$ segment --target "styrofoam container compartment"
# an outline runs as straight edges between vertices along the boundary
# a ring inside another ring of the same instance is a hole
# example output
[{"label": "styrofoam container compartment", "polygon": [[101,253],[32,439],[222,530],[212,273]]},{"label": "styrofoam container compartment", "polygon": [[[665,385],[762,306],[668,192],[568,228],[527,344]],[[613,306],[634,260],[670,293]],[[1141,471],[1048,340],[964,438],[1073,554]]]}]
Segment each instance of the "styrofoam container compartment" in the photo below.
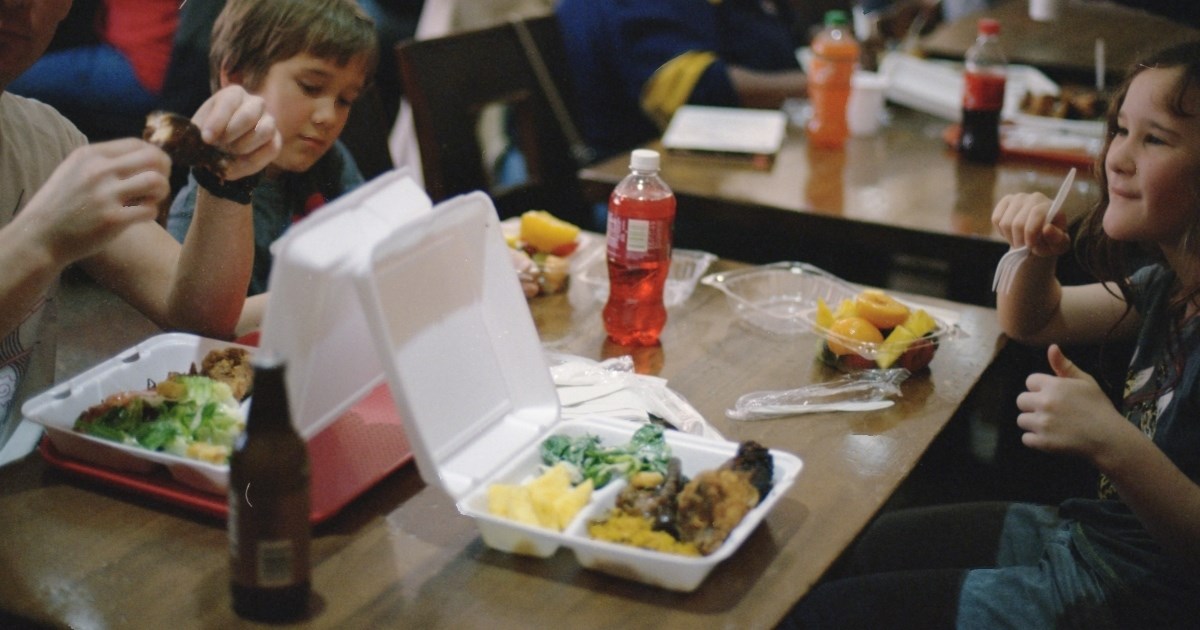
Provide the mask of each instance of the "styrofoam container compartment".
[{"label": "styrofoam container compartment", "polygon": [[[356,280],[359,295],[385,369],[422,477],[454,498],[459,512],[474,519],[486,544],[501,551],[546,557],[562,547],[572,550],[582,566],[669,589],[694,590],[720,561],[732,555],[791,485],[802,466],[798,457],[774,450],[775,487],[712,556],[691,558],[592,540],[585,533],[587,519],[606,511],[613,503],[619,484],[606,485],[564,532],[539,529],[489,514],[486,493],[492,483],[521,483],[539,474],[539,446],[549,435],[592,433],[607,443],[625,444],[639,426],[617,418],[593,417],[568,421],[560,419],[558,399],[534,323],[512,266],[491,199],[478,192],[440,203],[433,213],[406,225],[374,248],[369,269],[361,271]],[[737,444],[668,431],[667,440],[688,475],[716,466],[735,455]]]},{"label": "styrofoam container compartment", "polygon": [[[772,490],[754,509],[747,514],[718,549],[708,556],[696,557],[677,555],[592,539],[587,534],[588,521],[606,516],[614,506],[617,496],[626,485],[624,480],[614,481],[594,492],[592,500],[562,533],[518,523],[489,514],[487,504],[487,487],[494,483],[523,484],[541,472],[539,450],[525,449],[506,467],[482,482],[459,502],[459,510],[475,519],[486,544],[495,549],[546,558],[563,546],[571,549],[582,566],[625,578],[677,591],[694,591],[717,564],[732,555],[792,484],[802,467],[801,461],[793,455],[772,450],[775,474]],[[664,435],[673,455],[680,458],[683,476],[690,478],[705,470],[715,469],[735,455],[737,444],[730,442],[718,442],[675,431],[667,431]],[[596,435],[604,445],[625,445],[640,425],[629,421],[607,418],[591,418],[561,422],[549,433],[569,436]]]},{"label": "styrofoam container compartment", "polygon": [[[179,482],[208,492],[224,493],[228,485],[228,466],[213,464],[176,455],[123,444],[74,431],[74,423],[81,413],[110,395],[120,392],[145,389],[150,381],[164,380],[170,372],[186,373],[194,363],[198,368],[208,351],[239,346],[253,352],[253,347],[181,333],[167,333],[152,337],[25,402],[21,410],[25,417],[43,426],[54,447],[66,456],[116,470],[146,473],[161,465]],[[248,409],[243,402],[243,413]]]}]

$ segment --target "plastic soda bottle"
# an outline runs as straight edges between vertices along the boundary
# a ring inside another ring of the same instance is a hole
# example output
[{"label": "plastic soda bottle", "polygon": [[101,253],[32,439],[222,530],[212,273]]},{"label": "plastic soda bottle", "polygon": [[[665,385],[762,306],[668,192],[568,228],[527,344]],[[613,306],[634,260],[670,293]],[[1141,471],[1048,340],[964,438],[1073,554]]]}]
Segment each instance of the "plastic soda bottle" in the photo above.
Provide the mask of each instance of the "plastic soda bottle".
[{"label": "plastic soda bottle", "polygon": [[311,585],[310,546],[310,469],[306,444],[293,426],[284,384],[284,364],[276,358],[268,356],[255,358],[254,390],[245,430],[235,443],[229,465],[228,519],[231,571],[230,579],[233,608],[241,617],[265,621],[299,620],[307,614]]},{"label": "plastic soda bottle", "polygon": [[860,58],[860,44],[855,40],[846,12],[832,9],[825,14],[825,28],[813,39],[811,47],[814,54],[809,68],[808,91],[813,112],[806,126],[810,144],[824,148],[842,148],[849,134],[846,112],[851,89],[851,80]]},{"label": "plastic soda bottle", "polygon": [[962,156],[971,161],[987,163],[995,162],[1000,152],[1000,137],[999,128],[1001,112],[1003,106],[1006,80],[1006,60],[999,41],[1000,24],[994,19],[984,18],[979,20],[976,41],[966,52],[962,111],[961,132],[958,148]]},{"label": "plastic soda bottle", "polygon": [[656,150],[638,149],[631,153],[630,172],[616,187],[610,197],[607,224],[607,262],[610,285],[608,300],[603,310],[603,320],[608,337],[621,346],[646,346],[656,344],[667,318],[662,292],[670,269],[673,224],[676,211],[676,200],[672,191],[659,175],[660,157]]}]

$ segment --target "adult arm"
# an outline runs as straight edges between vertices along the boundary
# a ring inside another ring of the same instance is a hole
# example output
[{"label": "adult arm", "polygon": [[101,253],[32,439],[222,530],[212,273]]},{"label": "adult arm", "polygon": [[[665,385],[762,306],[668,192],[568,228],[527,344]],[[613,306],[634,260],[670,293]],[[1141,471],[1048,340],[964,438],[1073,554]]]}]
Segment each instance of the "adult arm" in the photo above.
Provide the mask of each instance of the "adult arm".
[{"label": "adult arm", "polygon": [[107,243],[132,226],[152,221],[157,213],[157,204],[169,191],[169,160],[159,149],[138,139],[125,139],[77,148],[67,156],[8,226],[0,231],[0,295],[5,306],[0,311],[0,334],[7,335],[32,311],[56,277],[71,263],[100,251]]},{"label": "adult arm", "polygon": [[738,97],[741,106],[751,108],[775,109],[780,107],[786,98],[806,96],[808,83],[806,75],[800,70],[785,70],[769,72],[753,70],[733,65],[727,66],[730,80]]}]

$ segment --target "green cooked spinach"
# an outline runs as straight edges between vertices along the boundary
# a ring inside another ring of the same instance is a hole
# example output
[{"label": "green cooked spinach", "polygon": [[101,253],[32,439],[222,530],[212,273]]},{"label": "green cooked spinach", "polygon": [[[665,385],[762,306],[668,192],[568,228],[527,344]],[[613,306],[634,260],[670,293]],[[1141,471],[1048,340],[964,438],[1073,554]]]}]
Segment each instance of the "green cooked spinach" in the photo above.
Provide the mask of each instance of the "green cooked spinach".
[{"label": "green cooked spinach", "polygon": [[577,483],[590,478],[596,488],[601,488],[614,479],[620,477],[628,477],[640,472],[657,472],[665,476],[671,451],[665,440],[662,426],[647,424],[637,430],[626,445],[602,445],[598,436],[587,434],[573,438],[563,435],[555,435],[548,438],[541,444],[541,455],[543,463],[550,467],[562,461],[574,468]]}]

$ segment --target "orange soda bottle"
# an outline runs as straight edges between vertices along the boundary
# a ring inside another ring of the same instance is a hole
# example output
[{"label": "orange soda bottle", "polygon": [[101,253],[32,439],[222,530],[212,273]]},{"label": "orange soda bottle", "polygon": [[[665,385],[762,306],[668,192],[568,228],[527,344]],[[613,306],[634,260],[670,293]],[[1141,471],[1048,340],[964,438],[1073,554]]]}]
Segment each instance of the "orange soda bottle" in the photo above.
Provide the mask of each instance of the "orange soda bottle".
[{"label": "orange soda bottle", "polygon": [[672,235],[676,204],[673,192],[658,174],[660,157],[656,150],[638,149],[632,152],[629,174],[616,187],[610,197],[607,225],[607,260],[610,284],[609,297],[601,315],[609,338],[620,346],[650,346],[656,344],[667,319],[663,293],[671,262]]},{"label": "orange soda bottle", "polygon": [[813,39],[811,47],[814,54],[809,68],[808,85],[809,99],[812,106],[812,114],[806,126],[810,144],[823,148],[842,148],[849,135],[846,112],[851,89],[852,75],[859,62],[861,49],[850,28],[846,12],[832,9],[825,14],[825,28]]}]

